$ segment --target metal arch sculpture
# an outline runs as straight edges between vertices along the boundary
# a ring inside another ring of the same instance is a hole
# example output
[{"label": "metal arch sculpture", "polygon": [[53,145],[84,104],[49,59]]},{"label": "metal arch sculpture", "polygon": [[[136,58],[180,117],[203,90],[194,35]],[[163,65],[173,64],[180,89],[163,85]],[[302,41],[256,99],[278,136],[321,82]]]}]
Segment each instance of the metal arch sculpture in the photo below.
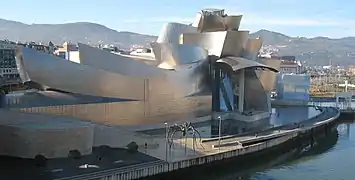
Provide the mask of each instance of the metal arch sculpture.
[{"label": "metal arch sculpture", "polygon": [[174,145],[174,141],[173,143],[175,133],[180,132],[181,132],[182,137],[184,137],[185,139],[185,151],[186,153],[186,137],[189,132],[192,132],[193,142],[193,149],[195,153],[195,147],[197,143],[197,139],[196,141],[197,136],[197,134],[201,142],[202,140],[201,135],[197,129],[193,126],[191,122],[185,122],[185,123],[178,125],[179,124],[175,124],[169,127],[168,134],[168,138],[169,148],[170,148]]}]

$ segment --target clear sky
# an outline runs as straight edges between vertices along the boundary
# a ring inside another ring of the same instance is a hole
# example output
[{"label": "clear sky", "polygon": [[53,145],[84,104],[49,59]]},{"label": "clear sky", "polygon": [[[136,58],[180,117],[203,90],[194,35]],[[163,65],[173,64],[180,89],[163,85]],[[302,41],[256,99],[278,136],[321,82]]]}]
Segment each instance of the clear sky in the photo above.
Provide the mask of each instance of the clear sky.
[{"label": "clear sky", "polygon": [[167,22],[172,22],[191,23],[194,19],[195,15],[200,9],[207,8],[225,8],[228,14],[244,14],[243,18],[241,28],[250,30],[253,32],[262,29],[266,29],[283,33],[293,36],[301,36],[312,37],[319,36],[336,37],[355,36],[355,0],[178,0],[174,1],[166,0],[86,0],[61,0],[57,1],[39,0],[8,0],[1,2],[0,18],[24,22],[29,24],[33,23],[46,24],[85,21],[99,23],[116,30],[121,31],[129,31],[147,34],[157,35],[162,25]]}]

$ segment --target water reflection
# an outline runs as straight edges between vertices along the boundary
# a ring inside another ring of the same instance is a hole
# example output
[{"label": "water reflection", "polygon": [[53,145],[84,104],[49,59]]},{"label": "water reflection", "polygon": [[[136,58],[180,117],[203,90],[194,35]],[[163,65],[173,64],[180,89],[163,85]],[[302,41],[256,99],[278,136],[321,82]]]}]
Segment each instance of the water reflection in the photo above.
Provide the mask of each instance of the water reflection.
[{"label": "water reflection", "polygon": [[331,148],[325,148],[324,146],[322,151],[320,148],[311,151],[308,156],[302,156],[298,159],[289,161],[279,166],[276,166],[269,169],[265,167],[265,169],[255,173],[250,179],[257,180],[261,180],[268,179],[272,180],[276,179],[289,180],[296,180],[300,179],[304,180],[323,179],[336,180],[340,179],[349,180],[354,179],[354,175],[353,168],[355,165],[355,157],[353,154],[355,151],[355,135],[351,133],[355,128],[353,124],[345,124],[340,126],[338,129],[339,136],[337,141],[333,142],[334,139],[332,137],[328,137],[324,140],[326,144],[327,143],[337,144],[334,147],[332,144]]},{"label": "water reflection", "polygon": [[349,139],[350,137],[350,133],[351,125],[349,124],[340,124],[337,129],[338,129],[339,135],[340,136],[344,138],[345,138]]}]

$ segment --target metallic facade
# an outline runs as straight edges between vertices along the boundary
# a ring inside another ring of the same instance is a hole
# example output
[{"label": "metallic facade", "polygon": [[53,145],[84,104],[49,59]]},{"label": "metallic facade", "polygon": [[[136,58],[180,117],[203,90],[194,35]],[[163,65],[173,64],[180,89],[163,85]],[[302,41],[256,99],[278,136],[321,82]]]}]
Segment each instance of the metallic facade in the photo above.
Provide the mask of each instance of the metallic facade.
[{"label": "metallic facade", "polygon": [[156,54],[155,53],[156,60],[160,62],[158,66],[160,68],[164,68],[167,64],[168,66],[169,67],[164,69],[175,69],[180,65],[184,65],[201,61],[206,60],[207,60],[208,56],[208,51],[205,49],[201,47],[193,45],[180,44],[162,43],[152,43],[151,45],[153,50]]},{"label": "metallic facade", "polygon": [[193,33],[197,32],[197,28],[189,25],[178,23],[166,23],[168,24],[164,25],[158,38],[156,41],[158,43],[164,43],[179,44],[179,38],[180,34],[187,33]]},{"label": "metallic facade", "polygon": [[[63,91],[86,95],[126,99],[132,101],[118,102],[116,108],[129,108],[130,110],[121,111],[117,109],[110,114],[105,110],[105,116],[114,124],[132,124],[132,122],[141,123],[155,121],[159,122],[182,118],[189,116],[195,117],[204,112],[234,112],[243,113],[251,111],[268,111],[266,90],[256,72],[263,70],[278,72],[277,68],[254,61],[261,45],[261,40],[248,40],[248,31],[238,31],[241,16],[231,16],[215,14],[206,15],[202,14],[197,27],[176,23],[170,23],[165,26],[156,43],[151,44],[155,56],[156,66],[148,64],[131,57],[114,54],[79,43],[80,63],[70,62],[51,55],[38,52],[25,48],[19,48],[16,60],[20,75],[23,82],[31,83]],[[56,115],[69,115],[92,121],[103,121],[81,113],[73,113],[69,112],[62,112]],[[47,110],[41,113],[57,114],[56,112]],[[117,115],[118,111],[123,113]]]},{"label": "metallic facade", "polygon": [[258,39],[248,39],[245,46],[244,47],[244,51],[242,55],[242,57],[247,58],[245,59],[255,60],[257,56],[262,45],[262,39],[260,38],[256,38]]},{"label": "metallic facade", "polygon": [[245,43],[248,39],[249,31],[218,31],[216,32],[191,33],[182,34],[181,41],[179,41],[183,44],[187,44],[196,45],[204,48],[208,50],[209,55],[213,55],[217,57],[228,56],[240,56],[243,51]]}]

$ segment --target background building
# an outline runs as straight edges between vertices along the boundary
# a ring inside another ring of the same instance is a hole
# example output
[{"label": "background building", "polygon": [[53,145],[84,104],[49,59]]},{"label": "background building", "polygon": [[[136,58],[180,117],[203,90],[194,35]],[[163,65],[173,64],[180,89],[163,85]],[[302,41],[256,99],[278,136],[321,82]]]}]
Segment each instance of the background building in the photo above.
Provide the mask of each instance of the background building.
[{"label": "background building", "polygon": [[303,72],[303,68],[301,63],[298,61],[282,60],[281,59],[280,70],[279,68],[280,73],[286,74],[291,73],[295,74],[299,74]]},{"label": "background building", "polygon": [[348,73],[351,75],[355,75],[355,67],[354,66],[350,66],[348,69]]},{"label": "background building", "polygon": [[37,51],[41,52],[48,53],[52,54],[54,52],[54,48],[55,48],[53,44],[50,41],[49,45],[45,45],[41,43],[32,42],[28,42],[26,43],[18,43],[15,45],[20,45],[24,47],[35,49]]},{"label": "background building", "polygon": [[0,70],[1,86],[14,84],[18,84],[20,81],[15,59],[16,47],[16,46],[10,43],[4,42],[0,42]]},{"label": "background building", "polygon": [[278,99],[289,100],[299,100],[308,101],[310,96],[309,94],[310,90],[310,76],[302,74],[279,74],[277,86],[277,97]]},{"label": "background building", "polygon": [[54,51],[54,54],[64,59],[66,59],[75,62],[80,63],[79,51],[77,45],[75,44],[70,44],[72,43],[65,42],[63,45],[58,47],[57,50]]}]

